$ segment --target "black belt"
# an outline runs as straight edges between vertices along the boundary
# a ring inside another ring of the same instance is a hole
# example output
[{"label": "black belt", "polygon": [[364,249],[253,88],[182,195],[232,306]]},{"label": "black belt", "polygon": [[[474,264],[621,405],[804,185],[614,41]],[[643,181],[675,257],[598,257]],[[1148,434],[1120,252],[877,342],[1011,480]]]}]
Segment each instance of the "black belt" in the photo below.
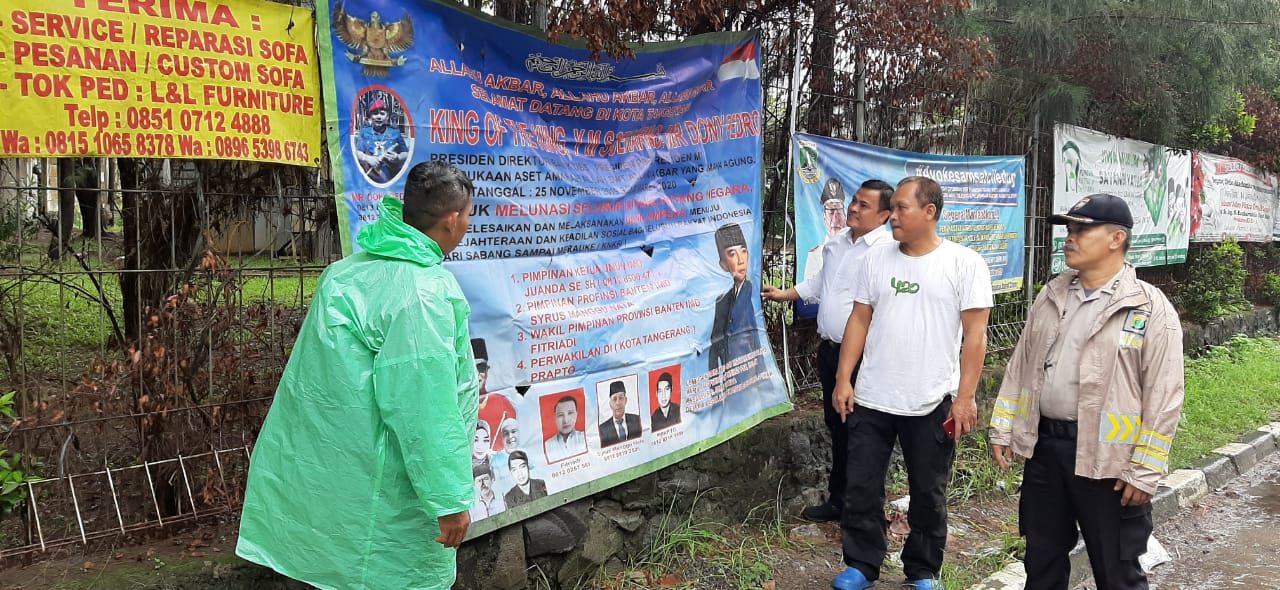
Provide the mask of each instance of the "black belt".
[{"label": "black belt", "polygon": [[1077,422],[1059,420],[1043,417],[1041,417],[1039,425],[1039,435],[1045,437],[1054,438],[1075,439],[1077,436]]},{"label": "black belt", "polygon": [[835,342],[825,338],[820,339],[820,345],[825,346],[836,349],[838,349],[841,347],[841,343]]}]

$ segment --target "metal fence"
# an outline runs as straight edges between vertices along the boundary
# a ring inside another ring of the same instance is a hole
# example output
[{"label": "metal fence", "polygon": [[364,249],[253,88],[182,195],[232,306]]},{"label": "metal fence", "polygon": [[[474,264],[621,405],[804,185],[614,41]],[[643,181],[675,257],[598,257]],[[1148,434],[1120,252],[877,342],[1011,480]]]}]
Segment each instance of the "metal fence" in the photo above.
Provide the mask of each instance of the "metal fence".
[{"label": "metal fence", "polygon": [[17,422],[0,430],[0,447],[19,454],[29,478],[22,486],[28,498],[17,514],[0,520],[0,558],[11,558],[149,528],[172,527],[198,517],[238,509],[250,450],[321,270],[339,256],[335,206],[329,182],[311,169],[234,162],[82,159],[4,160],[0,165],[0,341],[2,391],[14,391]]},{"label": "metal fence", "polygon": [[[1030,105],[1009,103],[984,93],[981,83],[956,85],[946,71],[905,69],[891,80],[869,80],[857,63],[862,48],[841,33],[805,30],[791,49],[802,66],[795,100],[797,114],[794,130],[911,151],[939,154],[996,155],[1024,155],[1028,164],[1025,190],[1027,195],[1025,288],[1020,292],[999,294],[988,325],[989,349],[993,354],[1010,348],[1016,343],[1037,281],[1042,281],[1048,270],[1049,243],[1045,218],[1050,211],[1051,163],[1046,159],[1052,146],[1052,136],[1030,111]],[[791,364],[797,383],[810,389],[817,385],[812,353],[818,342],[813,320],[800,320],[789,325]],[[824,52],[850,56],[834,65],[817,65],[814,55]],[[779,140],[785,150],[790,135]],[[877,48],[882,57],[893,49]],[[782,322],[774,323],[781,332]]]}]

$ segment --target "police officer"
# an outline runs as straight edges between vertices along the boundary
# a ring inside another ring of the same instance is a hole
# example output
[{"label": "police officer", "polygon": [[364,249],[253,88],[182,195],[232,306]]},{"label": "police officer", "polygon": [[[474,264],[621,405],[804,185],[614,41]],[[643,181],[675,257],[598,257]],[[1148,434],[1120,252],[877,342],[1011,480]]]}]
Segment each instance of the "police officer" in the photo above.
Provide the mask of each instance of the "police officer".
[{"label": "police officer", "polygon": [[1026,589],[1067,589],[1070,575],[1069,553],[1082,533],[1098,590],[1143,589],[1149,587],[1137,558],[1144,552],[1152,527],[1150,499],[1168,465],[1169,452],[1181,412],[1184,390],[1181,324],[1175,310],[1161,291],[1137,278],[1134,268],[1124,263],[1134,224],[1128,205],[1117,196],[1098,194],[1084,197],[1066,213],[1050,217],[1051,223],[1068,226],[1064,254],[1069,270],[1051,280],[1036,299],[1009,364],[993,412],[990,435],[993,457],[1001,468],[1007,468],[1014,454],[1026,458],[1020,505],[1020,530],[1026,538]]}]

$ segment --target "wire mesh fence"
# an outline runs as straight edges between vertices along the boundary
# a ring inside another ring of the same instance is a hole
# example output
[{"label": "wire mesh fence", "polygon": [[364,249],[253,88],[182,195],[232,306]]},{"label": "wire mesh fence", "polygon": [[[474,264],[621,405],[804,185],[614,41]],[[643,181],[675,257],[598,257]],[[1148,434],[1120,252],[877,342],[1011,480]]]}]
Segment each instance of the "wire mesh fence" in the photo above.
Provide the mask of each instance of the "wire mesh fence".
[{"label": "wire mesh fence", "polygon": [[315,170],[244,163],[193,161],[65,159],[61,160],[4,160],[0,169],[0,348],[5,391],[14,391],[17,421],[5,429],[2,447],[23,458],[26,499],[15,517],[0,520],[0,558],[21,556],[75,542],[175,523],[238,507],[250,449],[321,271],[339,256],[333,191]]},{"label": "wire mesh fence", "polygon": [[[915,152],[964,155],[1022,155],[1027,162],[1026,191],[1028,202],[1025,231],[1026,266],[1024,290],[998,295],[988,326],[989,349],[993,354],[1013,347],[1020,332],[1036,281],[1047,274],[1048,242],[1044,219],[1049,212],[1050,163],[1045,158],[1053,138],[1032,114],[1029,105],[1015,104],[984,94],[979,83],[956,84],[948,72],[935,69],[903,70],[890,79],[869,80],[858,65],[859,51],[856,40],[845,39],[839,32],[809,30],[798,40],[799,58],[804,66],[797,94],[797,131],[829,136]],[[817,380],[804,382],[800,375],[813,380],[812,353],[818,341],[814,327],[797,322],[791,326],[793,365],[799,383],[814,386]],[[825,52],[841,58],[821,63],[814,58]],[[876,53],[892,53],[894,49],[876,48]]]}]

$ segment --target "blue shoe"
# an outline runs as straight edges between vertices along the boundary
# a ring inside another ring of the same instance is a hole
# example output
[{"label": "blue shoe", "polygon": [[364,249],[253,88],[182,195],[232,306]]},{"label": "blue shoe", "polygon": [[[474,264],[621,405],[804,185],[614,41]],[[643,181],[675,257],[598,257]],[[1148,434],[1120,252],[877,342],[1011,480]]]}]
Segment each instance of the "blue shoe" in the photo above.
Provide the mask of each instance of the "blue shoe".
[{"label": "blue shoe", "polygon": [[908,580],[905,587],[915,590],[944,590],[944,587],[940,581],[932,579],[921,579],[917,580]]},{"label": "blue shoe", "polygon": [[835,590],[864,590],[873,586],[873,582],[867,580],[864,574],[856,568],[852,567],[848,567],[845,571],[838,575],[832,582],[832,588]]}]

